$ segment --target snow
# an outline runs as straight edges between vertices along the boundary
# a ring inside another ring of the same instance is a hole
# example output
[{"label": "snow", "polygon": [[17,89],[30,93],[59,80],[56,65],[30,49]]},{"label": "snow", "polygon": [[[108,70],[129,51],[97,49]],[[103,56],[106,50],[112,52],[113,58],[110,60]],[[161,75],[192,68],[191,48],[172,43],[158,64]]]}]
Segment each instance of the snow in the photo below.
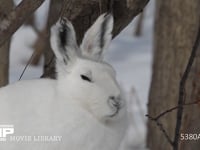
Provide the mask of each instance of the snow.
[{"label": "snow", "polygon": [[[148,93],[150,85],[151,76],[152,54],[152,30],[154,7],[154,1],[151,1],[145,11],[145,18],[144,22],[143,35],[140,37],[134,37],[133,34],[136,24],[137,18],[122,32],[112,42],[106,55],[106,60],[116,69],[117,73],[117,77],[125,91],[127,96],[129,106],[130,127],[126,138],[125,139],[124,144],[122,150],[145,150],[146,120],[145,115],[147,111],[146,104],[147,106]],[[15,34],[12,39],[10,59],[10,83],[18,81],[19,78],[27,62],[30,58],[33,51],[31,47],[36,39],[37,37],[35,33],[31,28],[26,26],[22,26]],[[22,80],[27,79],[39,78],[42,73],[42,59],[39,67],[29,66],[28,68],[23,76]],[[37,13],[37,18],[45,18],[46,10],[43,8],[48,7],[48,4],[44,4],[44,6]],[[45,20],[43,19],[37,19],[38,25],[40,30],[45,24],[38,20]]]}]

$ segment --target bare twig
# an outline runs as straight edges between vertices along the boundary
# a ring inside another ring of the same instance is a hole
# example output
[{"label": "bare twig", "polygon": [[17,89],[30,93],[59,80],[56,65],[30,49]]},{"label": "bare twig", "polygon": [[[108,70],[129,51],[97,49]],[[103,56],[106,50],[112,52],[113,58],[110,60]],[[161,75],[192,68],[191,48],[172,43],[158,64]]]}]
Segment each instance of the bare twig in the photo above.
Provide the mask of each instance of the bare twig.
[{"label": "bare twig", "polygon": [[187,66],[183,75],[180,82],[179,91],[178,107],[179,106],[177,113],[176,124],[175,132],[174,143],[173,150],[178,150],[179,145],[179,141],[180,131],[182,121],[183,113],[183,107],[185,94],[184,89],[185,91],[185,85],[188,78],[188,76],[191,70],[192,65],[195,59],[196,53],[199,47],[200,41],[200,27],[199,27],[196,39],[192,49],[191,55],[188,62]]},{"label": "bare twig", "polygon": [[20,27],[31,14],[46,0],[23,0],[16,8],[7,15],[5,17],[1,22],[1,23],[5,23],[6,21],[6,27],[2,28],[0,28],[0,46],[11,37],[14,32]]},{"label": "bare twig", "polygon": [[[158,116],[152,118],[155,120],[158,120],[162,117],[170,112],[172,112],[172,111],[177,109],[181,107],[180,106],[177,106],[173,107],[159,114]],[[192,105],[200,103],[200,100],[198,100],[196,101],[184,104],[182,105],[185,106]],[[145,115],[148,116],[150,115]]]},{"label": "bare twig", "polygon": [[172,111],[180,108],[180,107],[192,105],[200,103],[200,100],[198,100],[196,101],[184,104],[181,106],[176,106],[165,111],[159,114],[158,116],[154,117],[151,116],[147,114],[146,116],[152,121],[154,121],[156,124],[160,129],[163,133],[166,138],[171,145],[173,147],[174,147],[174,143],[170,138],[163,126],[159,121],[159,119],[170,112],[172,112]]},{"label": "bare twig", "polygon": [[172,141],[167,133],[167,132],[164,128],[162,124],[158,121],[159,120],[155,118],[150,116],[151,115],[146,115],[150,120],[156,123],[156,124],[160,129],[169,143],[170,143],[172,147],[173,145],[173,141]]},{"label": "bare twig", "polygon": [[35,53],[33,51],[33,53],[29,59],[21,74],[20,75],[20,76],[18,80],[19,82],[21,80],[26,70],[33,60],[34,56],[35,58]]}]

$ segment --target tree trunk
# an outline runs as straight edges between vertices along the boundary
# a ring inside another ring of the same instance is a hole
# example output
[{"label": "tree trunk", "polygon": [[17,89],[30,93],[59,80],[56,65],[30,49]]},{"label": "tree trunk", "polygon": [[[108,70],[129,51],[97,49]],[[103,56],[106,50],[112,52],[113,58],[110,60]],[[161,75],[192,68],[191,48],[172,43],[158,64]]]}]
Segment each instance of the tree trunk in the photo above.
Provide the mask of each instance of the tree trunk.
[{"label": "tree trunk", "polygon": [[[180,145],[180,149],[183,150],[189,150],[187,149],[195,150],[199,150],[200,144],[200,104],[196,105],[194,105],[190,107],[185,107],[184,115],[183,119],[183,123],[181,133],[186,134],[194,134],[189,137],[192,137],[192,140],[185,140],[181,141]],[[200,100],[200,48],[199,46],[195,60],[194,64],[192,67],[189,79],[187,84],[187,88],[186,94],[187,98],[186,99],[186,103],[195,101]],[[198,138],[194,135],[197,134],[198,136]],[[200,3],[198,3],[198,6],[200,6]],[[200,15],[196,15],[199,16],[200,18]]]},{"label": "tree trunk", "polygon": [[[178,100],[179,84],[189,58],[199,25],[200,11],[200,0],[171,0],[165,1],[161,0],[157,0],[155,24],[154,49],[154,55],[153,70],[152,81],[150,91],[148,107],[148,114],[151,116],[157,116],[162,112],[177,105]],[[184,107],[184,117],[182,123],[181,133],[200,133],[200,112],[199,105],[194,106],[188,106]],[[166,139],[160,129],[156,126],[155,122],[148,121],[148,125],[147,146],[152,150],[170,150],[173,148]],[[191,73],[187,82],[186,93],[186,98],[185,103],[192,102],[200,98],[200,82],[199,78],[200,72],[200,53],[196,59],[196,60]],[[174,133],[176,121],[176,111],[173,111],[162,117],[160,120],[168,134],[172,141],[174,138]],[[199,150],[200,140],[196,141],[180,141],[180,150]]]},{"label": "tree trunk", "polygon": [[[10,44],[10,40],[6,42],[1,46],[0,47],[0,87],[5,85],[8,84],[9,68],[9,52]],[[0,23],[1,21],[4,17],[4,15],[10,12],[13,7],[13,5],[14,5],[12,0],[8,0],[4,1],[0,1]]]}]

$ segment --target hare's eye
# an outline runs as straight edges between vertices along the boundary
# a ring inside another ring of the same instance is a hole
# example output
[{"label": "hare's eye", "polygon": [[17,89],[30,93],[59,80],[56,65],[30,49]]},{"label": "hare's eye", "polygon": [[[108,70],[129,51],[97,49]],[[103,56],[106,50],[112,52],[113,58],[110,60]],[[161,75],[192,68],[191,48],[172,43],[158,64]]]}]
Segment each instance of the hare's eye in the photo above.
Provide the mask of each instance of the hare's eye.
[{"label": "hare's eye", "polygon": [[82,76],[81,74],[81,78],[86,81],[91,82],[93,81],[87,76],[83,75]]}]

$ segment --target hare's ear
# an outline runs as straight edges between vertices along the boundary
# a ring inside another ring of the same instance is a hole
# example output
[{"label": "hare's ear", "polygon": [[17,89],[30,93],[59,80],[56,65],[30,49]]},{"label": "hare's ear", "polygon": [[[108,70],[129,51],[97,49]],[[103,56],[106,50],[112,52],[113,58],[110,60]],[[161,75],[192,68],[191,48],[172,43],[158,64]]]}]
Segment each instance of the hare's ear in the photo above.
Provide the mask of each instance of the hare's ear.
[{"label": "hare's ear", "polygon": [[60,67],[63,66],[65,66],[69,64],[74,61],[77,55],[77,52],[78,48],[75,33],[73,26],[70,21],[69,21],[65,18],[61,19],[51,28],[51,39],[50,37],[51,46],[55,54],[57,63],[59,63]]},{"label": "hare's ear", "polygon": [[82,55],[95,60],[101,60],[103,57],[103,53],[104,51],[108,46],[112,38],[112,34],[111,33],[113,29],[113,16],[110,14],[102,14],[96,21],[88,30],[85,34],[81,45],[80,47],[81,49]]}]

